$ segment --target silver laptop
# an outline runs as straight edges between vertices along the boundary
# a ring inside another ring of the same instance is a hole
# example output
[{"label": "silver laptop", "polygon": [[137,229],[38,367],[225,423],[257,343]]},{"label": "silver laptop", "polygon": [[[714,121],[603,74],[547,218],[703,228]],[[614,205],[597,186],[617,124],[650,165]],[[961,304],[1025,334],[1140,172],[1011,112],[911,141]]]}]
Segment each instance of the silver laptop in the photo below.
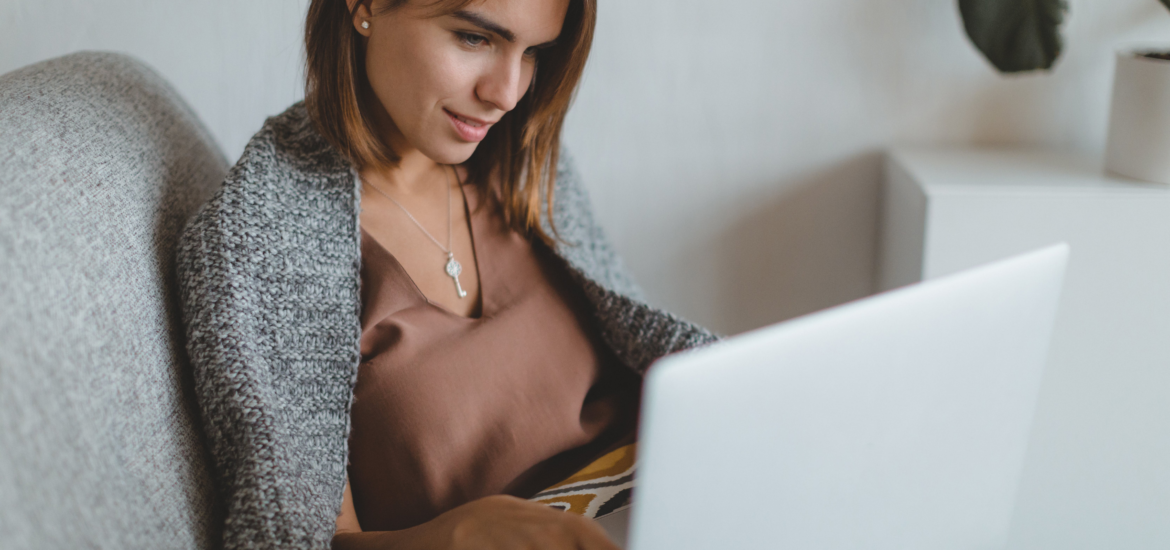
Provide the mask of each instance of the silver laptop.
[{"label": "silver laptop", "polygon": [[710,347],[662,358],[647,374],[640,428],[638,478],[632,510],[599,519],[617,542],[632,550],[680,549],[984,549],[1001,547],[1007,534],[1069,250],[1062,244],[942,278],[913,285],[731,338]]}]

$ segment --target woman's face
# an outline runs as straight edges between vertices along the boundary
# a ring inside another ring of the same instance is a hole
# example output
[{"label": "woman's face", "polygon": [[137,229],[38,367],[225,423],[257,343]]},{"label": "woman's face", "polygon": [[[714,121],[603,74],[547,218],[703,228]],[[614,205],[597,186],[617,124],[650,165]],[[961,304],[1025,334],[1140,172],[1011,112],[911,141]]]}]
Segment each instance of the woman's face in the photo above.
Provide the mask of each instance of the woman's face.
[{"label": "woman's face", "polygon": [[[452,14],[435,17],[429,0],[409,0],[404,6],[374,16],[366,6],[359,7],[353,22],[358,32],[367,37],[366,68],[371,87],[383,110],[376,113],[380,136],[399,155],[409,155],[413,149],[442,164],[460,164],[469,158],[495,122],[516,106],[529,87],[535,70],[537,52],[559,36],[570,0],[478,0]],[[369,29],[362,27],[362,21],[369,21]],[[382,0],[374,0],[376,9]]]}]

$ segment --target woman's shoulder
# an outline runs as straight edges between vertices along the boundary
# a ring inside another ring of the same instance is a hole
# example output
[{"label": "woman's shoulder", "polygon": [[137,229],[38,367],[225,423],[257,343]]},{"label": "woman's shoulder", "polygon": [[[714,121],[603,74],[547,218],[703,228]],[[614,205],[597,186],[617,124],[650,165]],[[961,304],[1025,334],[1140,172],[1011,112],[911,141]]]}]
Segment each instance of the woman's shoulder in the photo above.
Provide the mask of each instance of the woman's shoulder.
[{"label": "woman's shoulder", "polygon": [[547,211],[541,220],[546,221],[551,217],[557,233],[561,235],[562,239],[576,240],[589,237],[597,228],[594,220],[592,204],[588,189],[583,182],[573,155],[567,147],[563,146],[558,150],[555,184],[553,190],[553,208],[550,216]]},{"label": "woman's shoulder", "polygon": [[320,183],[340,179],[352,180],[352,166],[317,130],[302,101],[294,104],[280,114],[268,118],[260,130],[250,139],[238,161],[225,181],[225,187],[234,184],[256,189],[274,185],[306,185],[319,188]]},{"label": "woman's shoulder", "polygon": [[588,188],[584,182],[573,156],[565,146],[559,150],[551,216],[547,210],[541,218],[546,233],[556,236],[556,252],[581,274],[611,290],[635,299],[644,300],[644,295],[610,242],[602,226],[595,218]]},{"label": "woman's shoulder", "polygon": [[[351,165],[317,132],[302,102],[298,102],[279,115],[268,118],[262,127],[249,141],[239,159],[226,176],[221,186],[186,225],[180,240],[179,259],[221,252],[235,245],[248,245],[246,249],[277,244],[269,241],[314,228],[356,226],[358,193]],[[325,239],[331,232],[322,230],[317,236]]]},{"label": "woman's shoulder", "polygon": [[[353,167],[315,128],[302,102],[297,102],[280,114],[268,118],[262,127],[249,141],[240,157],[227,174],[220,188],[203,208],[221,216],[233,212],[240,215],[263,213],[271,209],[294,207],[298,201],[313,201],[315,196],[324,193],[342,194],[347,200],[354,198],[355,191]],[[233,206],[248,206],[236,212]]]}]

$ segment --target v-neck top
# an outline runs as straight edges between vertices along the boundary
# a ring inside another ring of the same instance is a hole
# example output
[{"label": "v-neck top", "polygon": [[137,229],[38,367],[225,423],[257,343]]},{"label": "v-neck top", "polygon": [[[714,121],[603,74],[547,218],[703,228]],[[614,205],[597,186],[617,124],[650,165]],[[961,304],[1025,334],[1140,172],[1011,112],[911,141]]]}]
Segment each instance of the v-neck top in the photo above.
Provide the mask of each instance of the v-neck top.
[{"label": "v-neck top", "polygon": [[478,318],[466,318],[428,300],[395,258],[363,229],[361,247],[362,353],[351,416],[349,480],[355,508],[363,531],[398,530],[421,524],[452,508],[484,496],[503,493],[526,498],[570,475],[604,452],[632,439],[642,378],[619,363],[599,337],[581,288],[573,283],[565,265],[541,243],[531,241],[506,225],[494,200],[480,206],[478,188],[466,183],[463,187],[480,282],[482,313]]}]

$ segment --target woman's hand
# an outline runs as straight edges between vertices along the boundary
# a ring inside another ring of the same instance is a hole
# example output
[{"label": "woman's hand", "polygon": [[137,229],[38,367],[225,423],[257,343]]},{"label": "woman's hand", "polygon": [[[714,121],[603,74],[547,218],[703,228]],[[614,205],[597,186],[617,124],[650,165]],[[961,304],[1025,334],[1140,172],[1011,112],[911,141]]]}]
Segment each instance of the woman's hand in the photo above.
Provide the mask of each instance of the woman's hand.
[{"label": "woman's hand", "polygon": [[594,521],[575,514],[564,512],[545,505],[506,495],[498,495],[478,499],[453,509],[418,527],[425,529],[433,547],[448,550],[619,550],[618,546],[611,542],[603,528]]},{"label": "woman's hand", "polygon": [[597,523],[582,516],[561,511],[545,505],[506,495],[485,497],[457,507],[421,525],[399,531],[363,532],[358,523],[347,481],[341,515],[332,542],[333,550],[395,549],[444,550],[620,550]]}]

